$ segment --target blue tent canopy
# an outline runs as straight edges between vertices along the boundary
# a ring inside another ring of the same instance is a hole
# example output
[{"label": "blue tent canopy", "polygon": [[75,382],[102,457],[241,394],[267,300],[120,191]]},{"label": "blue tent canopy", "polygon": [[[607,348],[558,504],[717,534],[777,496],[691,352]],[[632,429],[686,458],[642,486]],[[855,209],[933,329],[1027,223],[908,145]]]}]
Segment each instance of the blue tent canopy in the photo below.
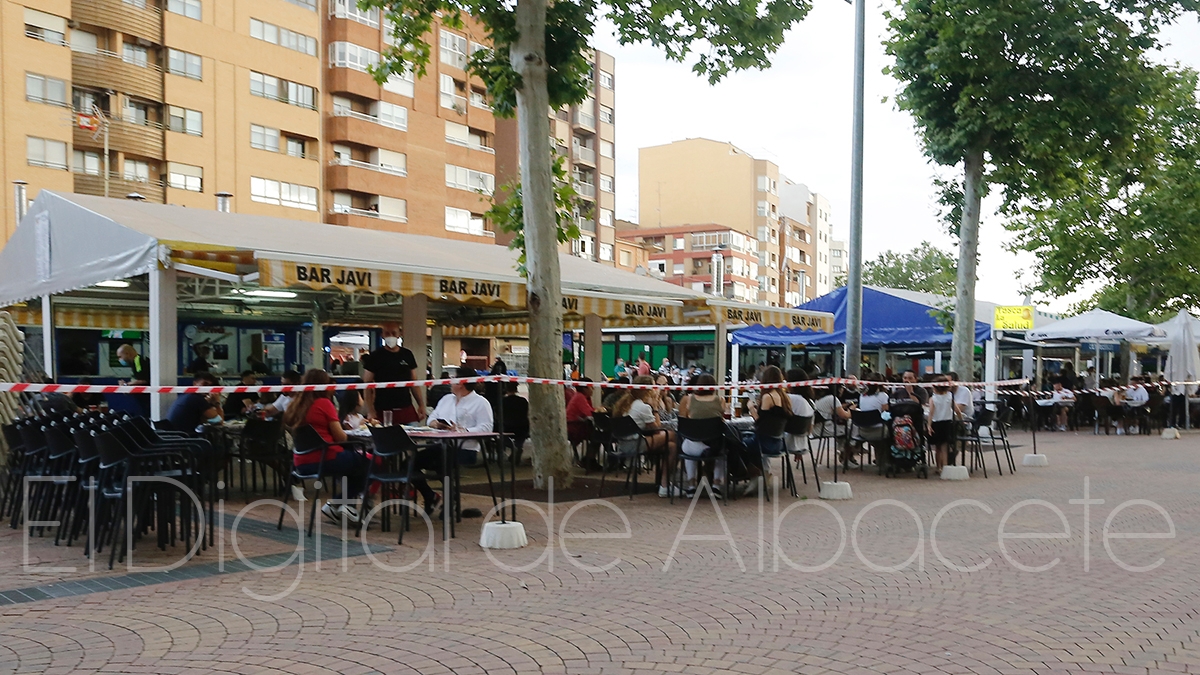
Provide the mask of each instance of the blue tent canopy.
[{"label": "blue tent canopy", "polygon": [[[869,288],[863,288],[863,327],[862,344],[870,346],[928,345],[950,345],[952,338],[930,313],[930,307]],[[757,346],[803,344],[808,346],[844,344],[846,332],[847,290],[843,287],[802,305],[798,309],[829,312],[835,316],[833,333],[755,325],[736,331],[732,336],[733,343],[744,346]],[[975,342],[980,343],[990,338],[991,326],[983,322],[975,321]]]}]

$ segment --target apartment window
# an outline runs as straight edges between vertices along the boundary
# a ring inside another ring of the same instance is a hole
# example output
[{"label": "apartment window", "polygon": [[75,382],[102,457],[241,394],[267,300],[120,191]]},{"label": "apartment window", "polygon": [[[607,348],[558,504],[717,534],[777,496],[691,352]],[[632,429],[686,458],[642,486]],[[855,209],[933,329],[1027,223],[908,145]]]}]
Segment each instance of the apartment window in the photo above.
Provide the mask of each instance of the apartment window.
[{"label": "apartment window", "polygon": [[376,110],[376,115],[380,124],[400,130],[407,130],[407,108],[386,102],[381,101],[375,104]]},{"label": "apartment window", "polygon": [[168,0],[167,9],[170,12],[182,15],[195,20],[201,20],[202,16],[200,0]]},{"label": "apartment window", "polygon": [[453,144],[465,147],[469,147],[470,130],[468,126],[447,120],[445,122],[445,137],[447,142]]},{"label": "apartment window", "polygon": [[330,66],[348,68],[366,72],[371,67],[379,64],[380,56],[378,52],[350,42],[331,42],[329,48]]},{"label": "apartment window", "polygon": [[150,112],[151,104],[139,101],[126,96],[123,105],[122,119],[127,122],[145,126],[150,119]]},{"label": "apartment window", "polygon": [[96,54],[99,48],[99,39],[96,34],[76,29],[72,29],[70,46],[72,51],[92,54]]},{"label": "apartment window", "polygon": [[173,162],[167,162],[168,186],[173,188],[196,192],[202,192],[202,167]]},{"label": "apartment window", "polygon": [[839,249],[835,249],[831,251],[831,253],[834,258],[839,258],[843,257],[843,251]]},{"label": "apartment window", "polygon": [[600,187],[601,191],[610,193],[614,192],[614,181],[613,176],[602,174],[600,176]]},{"label": "apartment window", "polygon": [[197,80],[202,80],[202,60],[200,56],[179,50],[173,49],[168,49],[168,72],[173,74],[182,76]]},{"label": "apartment window", "polygon": [[202,136],[202,113],[199,111],[191,110],[176,106],[168,106],[169,129],[172,131],[180,132],[196,136]]},{"label": "apartment window", "polygon": [[251,37],[315,57],[317,53],[317,43],[316,39],[267,22],[252,18],[250,22],[250,31]]},{"label": "apartment window", "polygon": [[150,179],[150,167],[148,162],[137,160],[126,159],[124,162],[123,178],[130,181],[148,183]]},{"label": "apartment window", "polygon": [[609,158],[614,158],[614,144],[609,141],[601,140],[599,144],[600,154],[602,157]]},{"label": "apartment window", "polygon": [[656,272],[661,275],[665,275],[666,265],[666,261],[662,260],[655,261],[650,261],[649,265],[651,270]]},{"label": "apartment window", "polygon": [[613,245],[611,244],[601,243],[599,247],[599,258],[603,261],[613,261]]},{"label": "apartment window", "polygon": [[279,152],[280,142],[280,133],[278,129],[251,124],[251,139],[250,143],[253,148],[275,152]]},{"label": "apartment window", "polygon": [[251,177],[251,199],[258,202],[279,205],[287,207],[315,211],[317,207],[317,188],[256,177]]},{"label": "apartment window", "polygon": [[682,276],[685,272],[685,265],[682,263],[674,263],[673,268],[673,274],[676,276]]},{"label": "apartment window", "polygon": [[66,45],[67,20],[61,17],[25,7],[24,12],[25,34],[30,38],[58,45]]},{"label": "apartment window", "polygon": [[448,187],[471,191],[480,191],[490,196],[494,190],[494,176],[488,173],[448,164],[445,165],[446,183]]},{"label": "apartment window", "polygon": [[276,100],[316,111],[315,102],[315,90],[309,86],[287,81],[276,77],[252,71],[250,75],[250,85],[251,93],[255,95]]},{"label": "apartment window", "polygon": [[612,227],[614,223],[614,214],[612,210],[601,208],[599,221],[601,226]]},{"label": "apartment window", "polygon": [[65,142],[33,137],[27,137],[27,163],[32,166],[68,170],[67,159],[67,146]]},{"label": "apartment window", "polygon": [[632,266],[632,255],[631,251],[627,250],[621,250],[619,253],[619,258],[618,263],[623,267],[628,267]]},{"label": "apartment window", "polygon": [[459,88],[458,84],[452,76],[447,74],[441,74],[439,77],[439,86],[441,107],[449,109],[453,109],[465,115],[465,108],[466,98],[458,94]]},{"label": "apartment window", "polygon": [[316,0],[285,0],[290,3],[312,11],[316,11],[317,7]]},{"label": "apartment window", "polygon": [[673,243],[673,250],[684,250],[685,244],[684,238],[680,237],[675,237]]},{"label": "apartment window", "polygon": [[614,88],[614,81],[613,74],[602,70],[600,72],[600,83],[601,87],[610,90]]},{"label": "apartment window", "polygon": [[63,106],[67,106],[66,89],[65,81],[58,79],[31,73],[26,73],[26,97],[28,101]]},{"label": "apartment window", "polygon": [[286,136],[286,153],[287,155],[299,158],[306,158],[306,143],[304,139],[290,136]]},{"label": "apartment window", "polygon": [[335,0],[331,5],[331,14],[336,17],[355,21],[373,28],[379,28],[380,24],[379,19],[379,12],[377,8],[372,8],[368,10],[363,10],[358,7],[357,0]]},{"label": "apartment window", "polygon": [[143,46],[129,43],[123,43],[122,58],[124,62],[143,67],[147,67],[149,60],[149,53],[147,48]]},{"label": "apartment window", "polygon": [[614,109],[608,106],[602,105],[600,106],[599,117],[601,122],[604,123],[613,124],[615,120],[614,115]]},{"label": "apartment window", "polygon": [[440,58],[441,62],[456,68],[465,70],[467,63],[467,53],[468,43],[467,38],[452,32],[442,29],[440,33]]},{"label": "apartment window", "polygon": [[470,105],[476,107],[484,109],[491,109],[491,107],[487,100],[485,91],[473,88],[472,88],[469,95],[470,101]]},{"label": "apartment window", "polygon": [[[757,215],[763,217],[767,216],[770,212],[770,206],[768,202],[764,200],[759,200],[757,203]],[[764,237],[760,236],[760,240],[764,240]]]},{"label": "apartment window", "polygon": [[445,230],[476,235],[485,235],[485,225],[483,216],[466,210],[447,206],[445,210],[446,217],[445,224]]},{"label": "apartment window", "polygon": [[102,158],[99,153],[79,150],[74,150],[73,155],[72,170],[77,173],[92,175],[100,175],[102,167]]},{"label": "apartment window", "polygon": [[407,154],[380,148],[372,152],[371,161],[386,172],[402,176],[407,176]]},{"label": "apartment window", "polygon": [[415,78],[411,71],[407,70],[404,72],[390,75],[383,85],[384,90],[401,96],[405,96],[410,98],[414,97],[415,85]]}]

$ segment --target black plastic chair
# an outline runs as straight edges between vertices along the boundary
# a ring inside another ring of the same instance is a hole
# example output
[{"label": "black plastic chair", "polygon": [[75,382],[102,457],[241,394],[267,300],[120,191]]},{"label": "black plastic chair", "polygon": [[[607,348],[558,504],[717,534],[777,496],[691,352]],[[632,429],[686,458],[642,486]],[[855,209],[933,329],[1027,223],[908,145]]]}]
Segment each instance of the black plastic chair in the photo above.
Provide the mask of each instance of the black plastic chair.
[{"label": "black plastic chair", "polygon": [[[966,454],[970,451],[971,457],[969,470],[981,468],[986,479],[988,476],[983,454],[983,443],[986,438],[991,442],[999,473],[1003,475],[994,433],[990,429],[995,417],[995,411],[985,407],[980,407],[976,412],[973,419],[963,425],[957,439],[962,449],[964,465],[968,464]],[[979,430],[984,427],[988,427],[990,435],[986,437],[981,435]]]},{"label": "black plastic chair", "polygon": [[[816,458],[811,450],[810,439],[814,416],[805,416],[793,415],[788,420],[784,431],[791,440],[789,451],[795,462],[801,467],[803,481],[807,485],[807,477],[803,457],[806,453],[809,457],[814,474],[814,480],[819,488],[820,483],[818,474]],[[788,462],[785,475],[793,497],[799,497],[798,488],[794,480],[794,473],[790,462]]]},{"label": "black plastic chair", "polygon": [[[333,488],[327,478],[334,479],[338,477],[325,470],[325,453],[332,444],[326,443],[311,425],[304,424],[291,430],[293,441],[293,465],[290,471],[284,493],[277,529],[282,530],[283,521],[292,486],[299,484],[302,490],[307,489],[307,481],[314,480],[317,485],[310,510],[310,518],[306,534],[311,537],[313,533],[318,502],[322,488],[327,487],[331,495]],[[346,450],[356,448],[361,450],[366,442],[352,439],[335,444]],[[297,467],[295,459],[311,457],[315,453],[320,453],[316,462],[305,462]]]},{"label": "black plastic chair", "polygon": [[612,418],[611,443],[606,454],[598,496],[602,497],[610,462],[617,463],[625,460],[627,467],[625,486],[631,500],[637,490],[637,475],[640,471],[640,464],[643,458],[649,454],[649,447],[646,434],[633,419],[627,416]]},{"label": "black plastic chair", "polygon": [[[760,412],[755,424],[755,434],[761,456],[763,460],[763,476],[769,475],[769,464],[771,459],[778,458],[783,459],[781,468],[785,475],[784,479],[787,483],[790,470],[790,465],[787,459],[788,454],[786,432],[787,426],[792,416],[787,411],[780,407],[774,407]],[[769,486],[764,485],[769,502]]]},{"label": "black plastic chair", "polygon": [[1008,465],[1010,469],[1010,473],[1016,473],[1016,467],[1011,444],[1008,434],[1008,431],[1012,424],[1014,410],[1005,403],[1000,402],[992,429],[993,434],[999,434],[1001,445],[1005,453]]},{"label": "black plastic chair", "polygon": [[[851,417],[854,433],[848,436],[847,442],[858,441],[858,454],[860,461],[860,471],[864,470],[873,452],[878,469],[881,474],[885,468],[887,454],[878,452],[877,445],[886,441],[888,437],[888,429],[880,411],[876,410],[867,411],[857,410],[851,410]],[[867,455],[867,460],[863,460],[863,454]],[[844,464],[843,469],[849,469]],[[865,449],[869,445],[871,450]]]},{"label": "black plastic chair", "polygon": [[[683,486],[685,461],[703,462],[725,460],[728,466],[728,452],[726,441],[727,425],[722,417],[695,419],[681,417],[677,419],[680,450],[677,454],[677,486]],[[687,440],[708,446],[700,455],[685,455],[682,451],[682,442]],[[723,502],[727,503],[730,490],[728,483],[722,491]]]},{"label": "black plastic chair", "polygon": [[[246,467],[250,467],[250,493],[257,492],[257,476],[261,472],[264,489],[268,483],[267,472],[269,468],[275,475],[275,494],[283,491],[284,476],[288,473],[287,461],[289,457],[283,444],[283,427],[281,419],[265,420],[249,418],[246,422],[235,452],[229,454],[228,461],[237,460],[239,465],[239,476],[244,499],[247,497]],[[232,475],[227,464],[226,475]]]},{"label": "black plastic chair", "polygon": [[[828,468],[832,462],[834,473],[834,481],[837,482],[837,471],[840,460],[838,456],[839,441],[845,439],[845,434],[840,434],[846,427],[838,420],[828,420],[818,411],[814,411],[813,424],[814,434],[810,435],[810,452],[814,452],[816,460],[825,459]],[[816,441],[816,449],[812,449],[812,441]]]},{"label": "black plastic chair", "polygon": [[[399,528],[398,545],[402,544],[403,534],[409,528],[410,510],[416,506],[411,502],[409,489],[412,479],[418,447],[401,425],[390,427],[371,427],[370,431],[374,447],[373,454],[376,460],[371,463],[367,476],[368,494],[364,498],[362,517],[369,511],[369,487],[372,482],[381,482],[380,500],[383,504],[392,499],[400,499],[406,502],[401,508],[401,523]],[[382,509],[381,524],[381,531],[389,531],[391,506]]]}]

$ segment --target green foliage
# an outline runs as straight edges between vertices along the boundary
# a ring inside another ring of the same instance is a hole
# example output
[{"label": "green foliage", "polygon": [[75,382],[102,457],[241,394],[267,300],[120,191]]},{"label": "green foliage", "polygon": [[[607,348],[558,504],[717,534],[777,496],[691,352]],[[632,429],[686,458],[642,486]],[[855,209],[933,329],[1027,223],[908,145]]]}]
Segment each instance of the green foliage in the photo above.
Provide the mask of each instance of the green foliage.
[{"label": "green foliage", "polygon": [[923,292],[944,296],[954,296],[957,271],[957,262],[955,257],[935,247],[928,242],[923,242],[907,253],[884,252],[874,259],[863,264],[863,284]]},{"label": "green foliage", "polygon": [[[519,181],[513,181],[501,187],[500,192],[508,196],[498,201],[493,198],[493,205],[485,215],[499,231],[514,234],[509,244],[509,249],[519,251],[517,270],[522,277],[526,277],[526,252],[522,193]],[[563,157],[556,154],[553,163],[557,239],[560,244],[580,238],[581,234],[573,213],[580,203],[565,169]]]},{"label": "green foliage", "polygon": [[[554,107],[581,102],[587,95],[590,64],[584,57],[600,10],[616,27],[621,44],[648,43],[662,48],[669,59],[684,63],[695,55],[692,70],[714,83],[733,71],[770,66],[770,57],[782,44],[786,30],[809,13],[811,0],[603,0],[603,8],[594,0],[556,0],[548,3],[545,37],[550,105]],[[522,86],[521,79],[511,65],[509,48],[518,39],[513,3],[499,0],[360,0],[359,6],[379,8],[391,30],[393,45],[384,52],[381,64],[372,71],[379,82],[391,75],[409,69],[423,77],[437,39],[428,37],[436,21],[460,28],[465,14],[480,20],[495,48],[473,54],[467,68],[487,84],[495,114],[511,117],[515,110],[517,90]]]},{"label": "green foliage", "polygon": [[1036,253],[1038,281],[1033,290],[1053,295],[1071,293],[1087,282],[1101,286],[1095,295],[1081,304],[1083,309],[1099,307],[1142,319],[1162,319],[1200,303],[1200,192],[1200,108],[1197,104],[1197,75],[1193,71],[1156,70],[1154,103],[1146,108],[1148,120],[1136,137],[1138,152],[1123,157],[1120,162],[1089,162],[1059,199],[1035,201],[1024,205],[1009,227],[1017,233],[1013,248]]},{"label": "green foliage", "polygon": [[1140,104],[1147,97],[1152,71],[1143,54],[1157,46],[1157,28],[1196,0],[1005,0],[901,0],[899,11],[887,13],[891,33],[885,45],[896,64],[889,70],[903,84],[897,99],[900,108],[913,113],[927,155],[938,164],[955,167],[972,151],[984,151],[989,163],[984,182],[1002,186],[1006,208],[1032,196],[1055,196],[1079,177],[1083,163],[1124,156],[1132,150],[1145,112]]}]

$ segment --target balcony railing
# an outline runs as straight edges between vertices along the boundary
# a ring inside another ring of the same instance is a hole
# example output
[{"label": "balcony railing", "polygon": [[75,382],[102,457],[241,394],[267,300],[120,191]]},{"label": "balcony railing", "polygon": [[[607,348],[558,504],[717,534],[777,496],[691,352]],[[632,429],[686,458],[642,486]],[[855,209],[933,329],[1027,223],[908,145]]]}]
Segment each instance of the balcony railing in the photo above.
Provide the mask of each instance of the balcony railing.
[{"label": "balcony railing", "polygon": [[154,101],[163,101],[163,81],[161,68],[151,63],[139,63],[133,60],[127,60],[120,55],[109,51],[99,50],[93,52],[73,51],[72,56],[72,72],[74,84],[121,91]]},{"label": "balcony railing", "polygon": [[595,198],[595,185],[590,183],[580,182],[575,183],[576,192],[581,196],[591,198]]},{"label": "balcony railing", "polygon": [[352,215],[388,221],[392,222],[407,223],[408,221],[407,217],[397,215],[381,213],[374,210],[357,208],[349,206],[334,204],[331,210],[330,214],[341,214]]},{"label": "balcony railing", "polygon": [[578,125],[592,129],[595,129],[595,119],[594,115],[577,109],[574,118],[574,122]]},{"label": "balcony railing", "polygon": [[62,46],[68,45],[64,36],[52,31],[41,31],[25,30],[26,37],[51,44]]},{"label": "balcony railing", "polygon": [[407,131],[407,121],[386,120],[377,116],[342,107],[336,107],[333,111],[334,117],[347,117],[357,119],[402,131]]},{"label": "balcony railing", "polygon": [[464,71],[467,65],[468,59],[465,53],[452,50],[442,47],[440,50],[440,60],[441,62]]},{"label": "balcony railing", "polygon": [[576,216],[576,222],[577,226],[581,231],[588,232],[595,232],[595,223],[592,219],[585,216]]},{"label": "balcony railing", "polygon": [[446,136],[446,142],[462,147],[466,147],[473,150],[478,150],[490,154],[495,154],[495,149],[476,142],[469,141],[465,141],[462,139],[450,136]]},{"label": "balcony railing", "polygon": [[344,166],[360,168],[387,174],[402,177],[407,177],[407,170],[403,168],[340,157],[330,160],[330,166]]},{"label": "balcony railing", "polygon": [[[164,203],[165,187],[162,181],[156,180],[143,181],[130,179],[116,172],[109,172],[108,193],[110,197],[121,198],[131,193],[135,192],[145,197],[149,202],[158,203]],[[74,185],[73,190],[77,193],[95,196],[105,196],[103,173],[93,173],[75,172],[73,178]]]},{"label": "balcony railing", "polygon": [[160,9],[153,4],[144,0],[131,2],[127,0],[74,0],[71,5],[72,17],[78,23],[100,26],[136,36],[158,44],[162,44],[162,22]]},{"label": "balcony railing", "polygon": [[461,115],[465,115],[467,110],[468,103],[466,98],[460,95],[443,92],[440,95],[440,101],[441,107],[454,110]]},{"label": "balcony railing", "polygon": [[596,154],[594,149],[592,148],[581,146],[574,146],[574,159],[593,164],[595,163]]}]

